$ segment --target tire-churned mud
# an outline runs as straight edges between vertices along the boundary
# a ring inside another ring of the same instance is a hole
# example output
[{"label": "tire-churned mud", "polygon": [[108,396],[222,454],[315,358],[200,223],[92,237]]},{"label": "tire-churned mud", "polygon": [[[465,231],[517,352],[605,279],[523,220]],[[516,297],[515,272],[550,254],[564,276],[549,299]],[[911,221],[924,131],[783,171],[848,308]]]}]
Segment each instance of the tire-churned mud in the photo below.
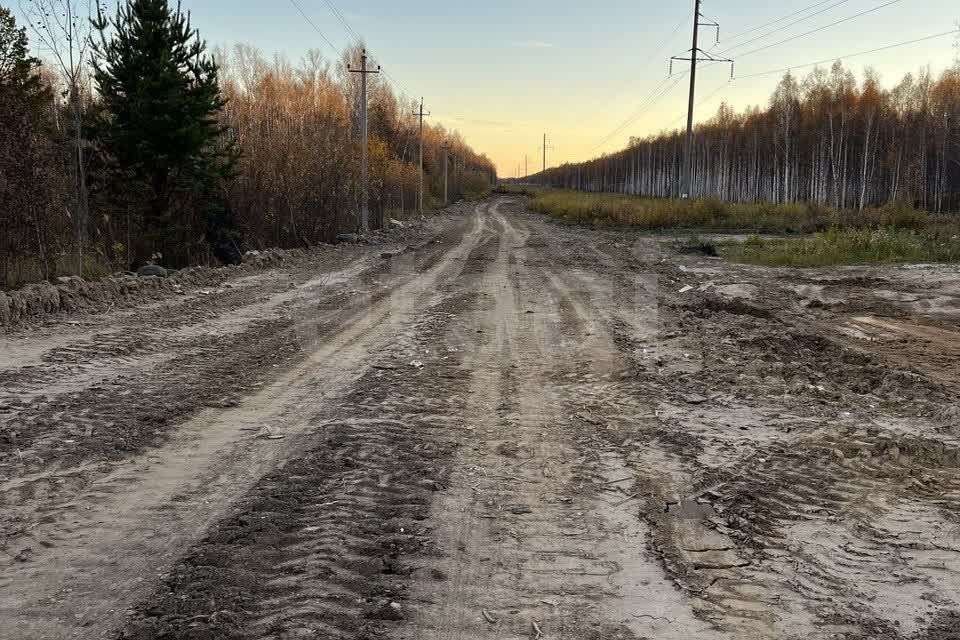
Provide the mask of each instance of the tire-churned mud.
[{"label": "tire-churned mud", "polygon": [[[294,628],[324,638],[371,637],[387,622],[404,620],[406,587],[413,577],[411,561],[430,547],[425,525],[433,495],[445,487],[456,442],[450,435],[465,395],[465,379],[458,355],[431,349],[456,312],[470,304],[469,296],[459,296],[424,311],[414,339],[379,357],[378,364],[357,382],[357,388],[330,413],[322,412],[310,418],[316,429],[309,449],[284,462],[278,469],[261,479],[221,522],[170,572],[156,596],[138,608],[121,637],[135,639],[170,638],[263,638],[284,635]],[[406,358],[420,358],[424,368],[411,368]]]},{"label": "tire-churned mud", "polygon": [[219,283],[216,289],[103,316],[97,327],[66,325],[57,336],[41,328],[2,339],[9,355],[0,364],[0,497],[5,513],[0,580],[0,638],[249,639],[323,638],[405,640],[511,638],[944,640],[957,637],[960,620],[960,345],[960,271],[953,267],[867,267],[795,270],[740,266],[673,252],[663,241],[631,232],[564,227],[528,213],[518,197],[494,197],[430,223],[398,254],[358,250]]}]

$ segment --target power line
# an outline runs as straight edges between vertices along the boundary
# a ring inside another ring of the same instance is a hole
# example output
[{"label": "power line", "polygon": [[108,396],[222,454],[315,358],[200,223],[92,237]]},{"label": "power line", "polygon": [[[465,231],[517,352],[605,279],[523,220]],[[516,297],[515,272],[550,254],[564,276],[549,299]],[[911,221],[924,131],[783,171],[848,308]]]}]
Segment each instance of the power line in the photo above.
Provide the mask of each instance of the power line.
[{"label": "power line", "polygon": [[[666,76],[661,81],[641,103],[640,108],[600,141],[592,150],[595,150],[601,147],[614,137],[631,125],[642,116],[677,85],[689,72],[686,71],[674,76]],[[664,89],[662,88],[669,83],[672,78],[674,82]]]},{"label": "power line", "polygon": [[756,77],[789,71],[796,69],[814,66],[849,58],[856,57],[900,47],[950,35],[960,34],[960,29],[953,30],[927,36],[908,41],[902,42],[868,50],[833,57],[813,62],[760,72],[737,77],[738,80]]},{"label": "power line", "polygon": [[[690,20],[690,15],[685,13],[667,37],[661,41],[660,45],[656,50],[648,59],[648,63],[640,67],[640,71],[645,71],[666,49],[679,30]],[[578,117],[577,122],[584,120],[590,112],[584,112]],[[621,97],[626,92],[619,92],[616,97]],[[595,149],[602,145],[602,142],[593,149]],[[669,76],[660,83],[666,82]],[[653,90],[655,93],[659,86]],[[616,131],[610,136],[615,135]]]},{"label": "power line", "polygon": [[[300,4],[295,0],[290,0],[291,3],[305,20],[321,37],[334,53],[336,57],[341,53],[341,49],[338,49],[310,17],[306,13]],[[363,42],[331,0],[325,0],[326,4],[328,5],[335,16],[357,43],[358,45],[362,46]],[[405,93],[409,96],[415,96],[416,92],[400,82],[386,70],[381,67],[378,67],[388,83],[392,85],[397,93]],[[456,119],[455,114],[448,117]]]},{"label": "power line", "polygon": [[363,43],[361,39],[354,31],[347,22],[343,16],[331,0],[325,0],[326,3],[330,8],[334,15],[354,39],[361,47]]},{"label": "power line", "polygon": [[339,55],[339,50],[327,37],[319,28],[308,16],[301,7],[296,0],[289,0],[302,16],[331,48],[334,51],[335,55]]},{"label": "power line", "polygon": [[670,34],[661,44],[661,45],[651,57],[647,66],[660,56],[660,54],[664,51],[681,27],[685,25],[690,18],[689,14],[684,16]]},{"label": "power line", "polygon": [[837,25],[876,11],[896,3],[901,2],[901,0],[891,0],[883,4],[822,26],[804,33],[796,35],[778,42],[758,48],[738,56],[740,58],[746,57],[754,54],[818,32]]},{"label": "power line", "polygon": [[[952,35],[960,34],[960,29],[956,29],[880,47],[832,57],[812,62],[759,72],[732,78],[721,85],[707,96],[697,103],[697,107],[705,104],[736,80],[746,79],[790,71],[794,69],[806,68],[839,60],[871,54]],[[599,143],[594,150],[600,147],[624,129],[630,126],[647,110],[666,95],[688,72],[679,75],[673,84],[657,95],[658,90],[669,80],[669,76],[657,85],[642,105],[639,111],[625,121]],[[893,0],[883,4],[779,42],[759,48],[742,55],[746,56],[811,34],[873,12],[901,1]],[[834,0],[826,0],[761,26],[741,33],[734,37],[745,35],[815,8]],[[680,115],[668,127],[674,126],[684,116]],[[838,5],[834,4],[829,9]]]},{"label": "power line", "polygon": [[675,80],[649,102],[641,112],[637,114],[627,123],[625,129],[631,126],[639,119],[651,111],[653,107],[666,97],[670,92],[678,86],[685,77],[689,75],[689,71],[686,71],[677,75]]},{"label": "power line", "polygon": [[[649,104],[654,98],[669,81],[672,76],[666,76],[660,82],[642,102],[640,107],[636,112],[629,116],[612,131],[603,138],[592,150],[598,149],[642,116]],[[671,89],[678,83],[682,76],[678,76],[670,88]]]},{"label": "power line", "polygon": [[415,96],[415,92],[406,86],[402,84],[386,71],[384,69],[383,73],[387,80],[393,85],[395,89],[398,89],[405,93],[409,96]]},{"label": "power line", "polygon": [[[734,80],[727,80],[715,90],[697,104],[698,108],[708,102],[720,92],[730,86],[734,81],[774,74],[801,68],[809,67],[849,58],[875,53],[950,35],[960,34],[960,29],[948,31],[907,41],[872,49],[834,57],[813,62],[736,77]],[[680,115],[665,127],[668,129],[678,124],[684,116]]]},{"label": "power line", "polygon": [[[335,17],[346,30],[356,43],[357,45],[362,47],[364,44],[362,39],[350,25],[332,0],[324,0],[327,5]],[[386,70],[380,71],[394,87],[401,90],[406,93],[411,97],[416,95],[416,93],[398,81]]]},{"label": "power line", "polygon": [[822,0],[812,5],[807,7],[786,15],[782,17],[734,35],[727,38],[727,40],[733,41],[743,36],[773,25],[816,8],[835,0]]},{"label": "power line", "polygon": [[735,80],[732,79],[727,80],[707,96],[697,103],[698,108],[709,102],[713,97],[726,88]]},{"label": "power line", "polygon": [[792,22],[745,41],[741,43],[723,50],[717,55],[722,55],[768,37],[774,34],[787,29],[800,23],[822,14],[850,1],[848,0],[839,0],[838,2],[816,12],[812,13]]},{"label": "power line", "polygon": [[[665,92],[654,98],[658,91],[669,77],[656,86],[637,112],[629,117],[595,146],[594,150],[600,148],[612,138],[631,125],[638,119],[651,107],[663,97],[664,93],[668,92],[676,86],[676,82]],[[811,34],[854,19],[896,3],[901,0],[893,0],[881,5],[817,28],[807,32],[770,45],[765,46],[743,54],[739,57],[750,55]],[[822,1],[790,14],[736,35],[735,38],[745,35],[824,5],[830,2],[835,2],[825,9],[809,15],[804,19],[818,15],[847,1],[836,2],[836,0],[824,0]],[[719,53],[721,55],[747,43],[741,44]],[[754,40],[770,35],[776,31],[772,31]],[[684,77],[688,72],[684,72],[679,78]],[[799,20],[790,25],[797,24]]]},{"label": "power line", "polygon": [[[696,108],[699,108],[707,103],[719,93],[730,86],[736,79],[726,79],[724,82],[708,95],[696,103]],[[668,129],[680,123],[687,114],[681,114],[665,127]]]},{"label": "power line", "polygon": [[[308,23],[322,38],[336,55],[342,53],[308,16],[296,0],[289,0]],[[362,40],[352,28],[331,0],[324,0],[334,15],[340,22],[359,46],[363,46]],[[409,96],[415,96],[416,93],[398,81],[388,72],[382,69],[381,72],[390,84],[394,85],[395,89],[401,90]]]}]

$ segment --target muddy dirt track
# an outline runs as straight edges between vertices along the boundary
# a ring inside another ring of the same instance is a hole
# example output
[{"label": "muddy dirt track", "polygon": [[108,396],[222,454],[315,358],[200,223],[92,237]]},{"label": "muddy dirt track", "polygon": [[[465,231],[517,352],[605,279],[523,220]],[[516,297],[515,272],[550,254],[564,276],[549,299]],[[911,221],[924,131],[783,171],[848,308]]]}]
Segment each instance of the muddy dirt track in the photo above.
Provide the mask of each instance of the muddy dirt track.
[{"label": "muddy dirt track", "polygon": [[918,640],[960,638],[960,270],[954,267],[888,267],[793,271],[729,265],[710,258],[675,254],[657,237],[561,226],[526,212],[521,199],[502,196],[454,210],[418,229],[410,250],[384,259],[381,247],[333,252],[129,310],[71,318],[0,337],[0,638],[469,640],[532,638],[584,640],[884,638]]}]

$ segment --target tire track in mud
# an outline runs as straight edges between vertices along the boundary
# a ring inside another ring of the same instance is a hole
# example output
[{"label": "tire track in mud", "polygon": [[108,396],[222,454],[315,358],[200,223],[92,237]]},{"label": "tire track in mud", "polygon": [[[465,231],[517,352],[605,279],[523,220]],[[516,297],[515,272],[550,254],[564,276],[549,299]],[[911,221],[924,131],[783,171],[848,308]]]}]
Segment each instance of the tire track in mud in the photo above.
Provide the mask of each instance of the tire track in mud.
[{"label": "tire track in mud", "polygon": [[252,326],[237,337],[221,336],[196,341],[192,350],[171,352],[170,361],[133,376],[121,375],[117,379],[84,392],[73,392],[28,406],[7,422],[9,433],[26,435],[7,441],[6,458],[13,458],[14,472],[0,483],[0,502],[8,516],[0,525],[0,550],[14,558],[28,547],[35,553],[32,531],[38,519],[55,518],[65,507],[73,508],[77,498],[92,490],[95,496],[104,496],[104,490],[93,484],[134,455],[160,446],[176,435],[179,424],[220,409],[237,406],[244,395],[265,389],[287,368],[302,361],[323,341],[371,305],[387,299],[391,288],[376,284],[378,278],[397,275],[402,283],[416,268],[427,269],[439,262],[444,251],[436,250],[398,265],[379,261],[372,270],[362,271],[363,283],[371,292],[360,296],[336,291],[328,296],[321,287],[314,300],[316,284],[306,287],[306,293],[297,292],[294,304],[286,308],[282,318],[252,321]]},{"label": "tire track in mud", "polygon": [[[780,397],[740,398],[723,388],[728,379],[714,380],[717,373],[728,376],[730,364],[714,350],[690,344],[688,333],[710,337],[714,344],[730,333],[725,322],[735,318],[739,335],[750,336],[770,322],[783,326],[774,314],[754,305],[722,300],[701,310],[669,291],[680,288],[684,277],[674,266],[659,263],[659,255],[638,264],[619,255],[617,259],[573,253],[562,236],[556,260],[565,267],[563,274],[586,278],[588,292],[595,292],[611,279],[626,284],[636,279],[636,272],[622,276],[621,267],[653,271],[663,285],[659,293],[663,324],[654,341],[667,348],[666,363],[649,359],[650,336],[656,329],[640,327],[621,312],[610,313],[605,322],[618,346],[633,362],[637,378],[631,381],[634,394],[654,395],[662,399],[657,406],[657,426],[652,428],[653,444],[642,449],[640,478],[654,476],[650,485],[662,491],[651,493],[650,521],[655,534],[664,533],[657,544],[671,552],[663,560],[673,574],[682,577],[709,574],[712,566],[684,553],[683,533],[670,523],[678,519],[664,514],[658,526],[657,511],[675,511],[682,523],[692,516],[715,535],[723,532],[727,543],[715,545],[751,560],[737,578],[701,583],[696,579],[690,584],[692,597],[705,585],[712,587],[705,597],[726,607],[713,612],[705,611],[703,616],[719,626],[732,623],[740,636],[750,627],[757,637],[829,637],[835,633],[850,637],[894,637],[929,623],[934,613],[927,612],[909,624],[891,624],[883,619],[882,606],[871,609],[842,598],[844,583],[833,584],[834,597],[842,602],[834,611],[801,593],[789,583],[792,573],[777,574],[778,567],[765,563],[765,555],[744,543],[743,534],[713,511],[714,496],[699,494],[707,485],[704,479],[716,472],[742,470],[745,488],[775,498],[783,489],[777,482],[769,485],[750,482],[749,464],[759,459],[775,467],[778,453],[791,450],[791,444],[819,443],[839,424],[857,424],[862,417],[847,411],[847,417],[825,422],[815,408],[813,412],[793,401],[784,406]],[[946,494],[940,498],[927,495],[928,505],[942,510],[931,522],[953,521],[941,508],[953,499],[952,482],[940,478],[931,487]],[[908,605],[921,603],[937,590],[936,585],[956,584],[949,569],[932,580],[926,578],[927,596],[916,593],[906,599]],[[951,459],[952,446],[944,442],[942,438],[904,445],[905,449],[929,448],[941,457],[945,443],[947,460]],[[879,444],[868,445],[874,455],[891,449],[898,453],[903,433],[883,436]],[[817,463],[811,459],[796,480],[800,484],[819,474]],[[792,511],[781,504],[779,514],[795,513],[791,518],[804,518],[806,505],[794,503]],[[670,371],[677,347],[687,353],[678,370]],[[734,389],[746,387],[741,376],[729,378]],[[876,491],[892,490],[889,481],[874,484]],[[944,600],[931,609],[949,610],[950,604]],[[851,365],[837,372],[853,379]],[[679,491],[672,495],[669,487],[679,479]],[[781,481],[788,487],[793,479],[788,476]],[[816,357],[832,358],[830,350]],[[878,548],[877,553],[889,553],[889,548]],[[649,469],[662,469],[663,473],[651,474]],[[732,564],[724,559],[722,572]],[[873,575],[885,576],[886,567]],[[684,364],[697,365],[685,372]],[[758,618],[755,609],[767,612]],[[893,615],[904,614],[905,606]],[[773,431],[767,423],[778,425]],[[779,610],[775,618],[768,615]]]},{"label": "tire track in mud", "polygon": [[[199,325],[176,324],[178,333],[193,336],[189,347],[171,348],[162,331],[151,345],[169,350],[151,355],[133,354],[129,368],[105,366],[94,370],[90,377],[34,387],[34,392],[48,395],[40,400],[21,399],[18,403],[0,404],[0,469],[7,466],[15,480],[0,486],[10,506],[54,490],[50,482],[83,486],[90,478],[73,470],[94,467],[97,460],[119,461],[165,442],[175,425],[208,408],[234,407],[243,395],[258,390],[275,379],[278,372],[303,359],[314,346],[368,306],[387,298],[391,289],[378,280],[385,276],[403,281],[416,269],[427,270],[444,255],[439,249],[430,248],[418,255],[405,258],[399,271],[395,263],[358,261],[341,271],[313,278],[297,289],[290,289]],[[328,289],[330,285],[359,275],[367,291]],[[124,335],[150,330],[132,323],[113,335],[119,343]],[[221,324],[230,331],[207,336]],[[36,480],[41,486],[29,487]]]},{"label": "tire track in mud", "polygon": [[[178,428],[179,444],[162,447],[87,492],[93,514],[72,506],[35,525],[37,557],[1,565],[5,574],[47,585],[16,601],[8,578],[0,578],[0,616],[22,623],[13,637],[94,637],[126,620],[123,638],[235,639],[316,637],[409,640],[561,637],[592,640],[747,639],[941,640],[956,637],[960,565],[960,446],[933,414],[952,389],[867,350],[849,349],[777,299],[735,299],[709,287],[678,294],[696,276],[669,262],[649,239],[632,248],[610,232],[570,231],[524,213],[513,198],[479,205],[470,231],[454,250],[423,257],[367,280],[369,314],[321,322],[310,308],[288,318],[309,359],[234,409],[207,411]],[[84,564],[67,554],[67,571],[52,566],[61,547],[87,550]],[[408,283],[387,298],[376,294],[379,279]],[[263,423],[281,431],[285,440],[253,439]],[[428,276],[404,280],[403,269],[426,268]]]},{"label": "tire track in mud", "polygon": [[[283,305],[299,302],[307,296],[316,296],[320,287],[340,284],[358,276],[366,269],[376,266],[369,256],[354,258],[342,268],[329,271],[321,281],[298,283],[307,269],[325,268],[329,259],[299,266],[290,272],[269,272],[262,275],[224,283],[216,289],[201,289],[200,294],[185,300],[172,300],[149,312],[140,311],[121,318],[117,324],[100,331],[81,333],[61,341],[39,338],[26,338],[27,346],[8,338],[4,340],[8,346],[21,350],[24,356],[10,360],[0,371],[0,402],[8,404],[12,401],[27,403],[40,396],[54,396],[90,387],[116,377],[171,360],[177,355],[194,347],[196,341],[213,336],[226,338],[243,334],[252,325]],[[28,346],[32,341],[36,346],[31,350]],[[251,298],[259,301],[251,304]]]},{"label": "tire track in mud", "polygon": [[[413,330],[413,336],[394,345],[388,360],[402,362],[413,353],[422,358],[423,368],[372,369],[358,382],[357,389],[329,416],[319,415],[317,443],[259,482],[234,509],[234,514],[220,523],[173,569],[157,596],[140,605],[120,638],[200,638],[206,633],[220,639],[311,637],[338,638],[379,637],[380,631],[402,620],[407,610],[406,585],[412,575],[411,557],[428,552],[432,539],[425,523],[432,494],[446,484],[449,462],[457,443],[453,435],[464,400],[466,382],[459,353],[435,348],[459,312],[475,303],[469,293],[457,295],[452,287],[446,299],[421,314],[424,318]],[[430,394],[423,394],[428,378]]]},{"label": "tire track in mud", "polygon": [[488,247],[488,272],[478,275],[474,286],[485,292],[486,307],[476,314],[481,337],[466,361],[473,373],[466,413],[468,436],[456,458],[449,491],[439,497],[429,521],[437,524],[440,558],[424,568],[449,578],[441,584],[421,581],[413,587],[413,599],[420,602],[411,623],[398,629],[397,638],[449,639],[534,637],[541,631],[549,637],[602,638],[639,638],[651,632],[662,638],[710,637],[704,624],[695,620],[657,564],[641,555],[646,531],[622,493],[604,494],[605,485],[624,469],[617,452],[596,449],[596,440],[582,438],[583,426],[572,414],[580,405],[573,399],[608,386],[621,367],[608,361],[602,347],[590,314],[574,311],[570,291],[540,265],[537,255],[525,249],[530,230],[500,215],[495,206],[493,216],[502,230],[497,243]]},{"label": "tire track in mud", "polygon": [[[286,363],[298,350],[297,340],[288,338],[295,328],[294,316],[303,312],[289,310],[312,305],[324,317],[310,319],[318,326],[356,312],[334,296],[342,292],[324,290],[324,286],[360,276],[369,269],[376,273],[383,266],[368,260],[358,260],[341,270],[327,274],[327,282],[308,282],[298,288],[291,283],[297,274],[276,274],[271,282],[253,292],[244,288],[213,293],[208,307],[193,308],[183,315],[180,308],[165,310],[165,315],[137,313],[121,321],[119,327],[36,354],[40,362],[4,370],[0,375],[12,381],[0,387],[0,406],[5,407],[0,418],[0,464],[11,459],[16,449],[19,460],[39,458],[37,467],[52,458],[65,458],[63,465],[110,447],[85,431],[105,431],[104,424],[121,422],[132,404],[145,407],[143,421],[150,424],[119,429],[116,453],[123,456],[142,449],[140,431],[149,437],[156,427],[181,416],[164,411],[164,406],[190,405],[185,399],[164,397],[167,390],[183,387],[208,393],[199,406],[233,403],[229,390],[238,388],[237,380],[255,386],[266,373],[262,368]],[[64,439],[73,446],[59,446]],[[260,301],[249,304],[255,294]],[[99,401],[89,404],[91,395]],[[204,381],[219,381],[211,386]]]},{"label": "tire track in mud", "polygon": [[[756,443],[750,467],[719,465],[706,475],[696,492],[722,513],[717,521],[754,550],[764,574],[780,577],[794,597],[827,623],[848,631],[851,637],[898,638],[922,631],[941,611],[956,609],[955,586],[960,580],[960,538],[956,533],[960,477],[956,464],[957,441],[943,434],[933,438],[937,426],[916,417],[936,413],[931,406],[943,392],[917,376],[901,376],[897,368],[869,353],[845,349],[803,327],[780,330],[776,347],[762,325],[744,333],[751,347],[742,355],[766,353],[765,369],[782,362],[807,378],[790,384],[785,406],[811,417],[815,428],[799,429],[796,436],[777,441]],[[763,379],[769,391],[775,392],[776,383]],[[903,418],[912,416],[913,428],[903,424]]]},{"label": "tire track in mud", "polygon": [[[711,600],[703,597],[703,590],[722,579],[734,578],[748,586],[751,582],[739,569],[751,563],[741,555],[734,542],[717,533],[704,522],[706,514],[683,498],[695,482],[674,452],[699,440],[676,430],[660,418],[657,408],[664,393],[662,376],[674,369],[679,373],[697,369],[697,363],[684,360],[680,367],[665,366],[664,357],[678,355],[675,349],[661,344],[662,324],[657,273],[642,270],[629,278],[593,275],[597,262],[584,260],[582,255],[575,265],[567,265],[563,272],[547,272],[556,290],[563,291],[578,322],[586,328],[586,337],[576,355],[583,364],[600,358],[607,366],[598,370],[584,365],[557,381],[568,388],[566,395],[580,400],[573,430],[585,450],[601,451],[605,480],[620,480],[616,487],[632,496],[631,503],[641,505],[629,515],[637,520],[643,518],[641,542],[663,581],[652,598],[648,589],[641,600],[659,599],[659,615],[645,614],[634,602],[634,614],[646,619],[648,627],[637,629],[638,637],[675,638],[751,638],[784,637],[771,632],[769,617],[761,620],[738,593]],[[548,251],[557,251],[558,260],[565,250],[545,242]]]},{"label": "tire track in mud", "polygon": [[[317,331],[306,309],[299,338],[310,351],[302,362],[230,409],[204,411],[178,427],[176,439],[97,480],[56,516],[31,525],[28,536],[20,541],[21,550],[2,566],[17,579],[0,587],[0,614],[13,622],[16,639],[54,635],[58,637],[88,637],[114,623],[120,609],[151,583],[155,567],[165,565],[182,552],[182,542],[198,538],[251,485],[300,447],[301,435],[310,433],[309,407],[322,407],[350,389],[373,361],[373,355],[416,321],[419,306],[435,298],[437,286],[457,271],[460,263],[483,234],[483,218],[475,216],[467,233],[453,225],[452,234],[459,241],[454,247],[427,255],[427,266],[415,258],[390,263],[401,279],[386,296],[376,297],[339,330]],[[272,442],[256,436],[265,425],[280,431],[287,439]],[[410,279],[409,275],[418,266],[426,269]],[[70,589],[71,597],[63,598],[64,589]]]},{"label": "tire track in mud", "polygon": [[[674,426],[693,432],[691,444],[674,440],[670,477],[686,474],[686,497],[667,498],[667,512],[703,511],[704,524],[727,539],[724,548],[737,548],[748,561],[741,575],[711,583],[703,596],[718,604],[741,601],[748,611],[757,607],[791,612],[787,620],[806,609],[814,617],[801,624],[780,622],[756,637],[806,637],[891,638],[912,637],[944,611],[948,614],[957,603],[943,594],[955,591],[960,569],[955,525],[958,501],[955,447],[942,433],[937,440],[876,427],[863,429],[855,408],[832,424],[790,400],[786,406],[817,418],[818,429],[786,427],[779,437],[750,444],[750,467],[704,448],[706,429],[687,418]],[[857,388],[855,369],[865,363],[881,374],[885,391],[905,389],[911,401],[908,410],[889,401],[876,404],[906,414],[939,396],[924,398],[928,386],[914,376],[897,376],[896,367],[854,353],[848,354],[832,346],[799,351],[805,360],[824,359],[832,364],[814,369],[852,388],[841,395],[831,395],[830,403],[841,413],[847,397],[871,391]],[[695,334],[714,337],[713,344],[725,335],[751,336],[777,320],[764,307],[710,298],[716,304],[674,303],[672,324],[683,330],[693,316]],[[700,343],[704,370],[684,379],[686,389],[705,394],[695,401],[697,408],[668,412],[672,416],[694,413],[713,421],[737,417],[727,409],[711,407],[711,386],[746,387],[722,356]],[[676,576],[693,575],[710,566],[683,556],[683,531],[672,530],[667,515],[651,518],[668,567]],[[722,629],[735,611],[710,618]],[[764,397],[766,413],[784,399]],[[770,342],[755,357],[770,357]],[[734,318],[736,327],[732,332],[722,323]],[[810,330],[788,328],[787,337]],[[803,425],[802,418],[776,421]],[[671,390],[660,381],[660,388],[668,398]],[[819,393],[814,383],[801,389]],[[840,367],[832,366],[838,358],[847,361]],[[775,412],[786,418],[789,410]],[[664,478],[653,483],[665,486]]]}]

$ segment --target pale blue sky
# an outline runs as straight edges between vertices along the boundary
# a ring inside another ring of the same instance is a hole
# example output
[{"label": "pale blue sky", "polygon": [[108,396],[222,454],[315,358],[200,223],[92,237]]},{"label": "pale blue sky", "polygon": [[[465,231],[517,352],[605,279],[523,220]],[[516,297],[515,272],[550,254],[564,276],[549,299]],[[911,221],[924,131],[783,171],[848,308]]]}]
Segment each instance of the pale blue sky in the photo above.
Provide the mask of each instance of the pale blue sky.
[{"label": "pale blue sky", "polygon": [[[364,3],[331,0],[395,80],[418,96],[422,93],[438,121],[461,130],[476,149],[490,153],[503,175],[511,175],[527,152],[534,167],[541,134],[547,130],[555,148],[549,163],[581,159],[621,147],[629,135],[640,135],[678,124],[685,118],[687,82],[683,80],[634,124],[597,149],[597,144],[637,109],[667,73],[669,55],[681,54],[690,47],[689,19],[669,38],[676,27],[692,13],[692,0],[574,0],[486,0],[482,1],[368,0]],[[741,76],[883,46],[950,30],[960,19],[958,0],[901,0],[867,15],[738,60],[736,72]],[[182,0],[203,35],[214,45],[253,44],[269,55],[278,52],[295,59],[312,46],[334,54],[288,0]],[[850,0],[774,2],[767,0],[704,0],[702,12],[722,25],[719,51],[825,8],[825,12],[730,53],[735,56],[885,4],[891,0]],[[947,37],[851,59],[847,65],[859,72],[867,65],[874,66],[888,84],[926,64],[938,72],[953,61],[955,37]],[[736,107],[765,102],[779,75],[735,80],[699,108],[698,116],[710,116],[723,99]],[[351,40],[324,0],[296,0],[335,46],[346,46]],[[702,71],[697,100],[708,97],[729,79],[729,66],[719,65]],[[817,3],[818,8],[732,41],[725,39]],[[705,48],[714,43],[712,31],[704,35]]]}]

